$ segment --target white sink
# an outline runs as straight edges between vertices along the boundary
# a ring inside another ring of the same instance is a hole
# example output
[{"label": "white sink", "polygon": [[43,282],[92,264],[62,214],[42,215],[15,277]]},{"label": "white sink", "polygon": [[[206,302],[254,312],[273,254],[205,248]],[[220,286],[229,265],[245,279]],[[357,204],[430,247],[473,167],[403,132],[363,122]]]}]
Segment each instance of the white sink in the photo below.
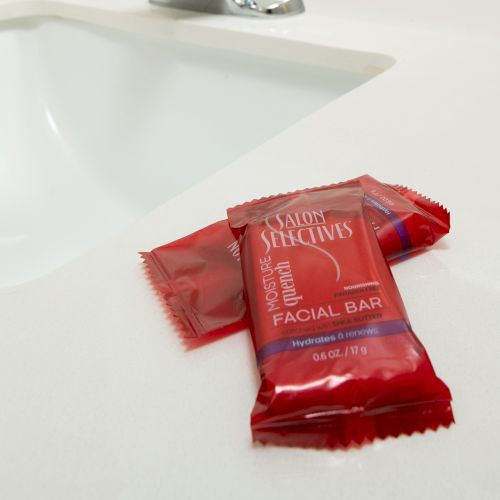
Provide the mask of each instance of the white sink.
[{"label": "white sink", "polygon": [[392,64],[392,59],[380,55],[304,46],[285,41],[277,45],[274,57],[266,56],[261,39],[246,38],[242,46],[228,34],[219,35],[225,49],[203,44],[203,35],[196,36],[196,44],[178,40],[175,33],[160,39],[54,18],[31,18],[6,22],[0,25],[0,245],[0,287],[8,287],[41,277],[81,254],[130,222],[254,148],[307,115],[363,83]]}]

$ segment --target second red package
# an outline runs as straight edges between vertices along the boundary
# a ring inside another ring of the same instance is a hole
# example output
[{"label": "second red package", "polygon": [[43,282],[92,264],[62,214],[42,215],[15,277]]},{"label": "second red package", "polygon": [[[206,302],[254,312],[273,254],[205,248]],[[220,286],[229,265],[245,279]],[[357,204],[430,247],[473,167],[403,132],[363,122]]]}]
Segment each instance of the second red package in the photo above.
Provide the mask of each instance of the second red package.
[{"label": "second red package", "polygon": [[[153,283],[170,312],[178,319],[185,337],[200,337],[210,333],[234,331],[246,324],[246,307],[243,297],[243,285],[240,268],[238,240],[225,219],[178,240],[141,254],[145,262]],[[432,245],[449,231],[449,212],[437,203],[405,187],[384,184],[366,175],[341,184],[346,186],[357,182],[363,188],[366,213],[375,230],[378,241],[387,260],[391,261]],[[329,186],[308,190],[304,192],[329,190]]]}]

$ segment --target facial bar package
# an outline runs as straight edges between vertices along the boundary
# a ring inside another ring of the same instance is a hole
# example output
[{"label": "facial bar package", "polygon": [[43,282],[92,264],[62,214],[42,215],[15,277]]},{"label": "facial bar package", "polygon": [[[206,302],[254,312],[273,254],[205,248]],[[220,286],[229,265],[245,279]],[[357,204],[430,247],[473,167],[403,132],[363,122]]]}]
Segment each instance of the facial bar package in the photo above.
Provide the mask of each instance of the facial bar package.
[{"label": "facial bar package", "polygon": [[228,211],[229,223],[240,236],[241,260],[253,342],[261,379],[261,384],[251,418],[253,439],[260,442],[291,446],[336,448],[401,434],[449,425],[453,422],[450,390],[436,375],[424,348],[413,332],[394,280],[377,240],[363,188],[351,183],[339,187],[279,196],[248,203]]},{"label": "facial bar package", "polygon": [[[181,239],[141,254],[154,284],[164,302],[182,325],[182,332],[185,337],[200,337],[208,333],[232,331],[245,325],[246,306],[243,299],[238,242],[225,219]],[[339,185],[347,186],[358,182],[363,189],[366,213],[374,228],[385,258],[390,261],[432,245],[449,231],[449,212],[440,205],[405,187],[384,184],[367,175]],[[331,186],[308,190],[303,192],[328,190]],[[298,234],[305,236],[311,229],[305,229]]]}]

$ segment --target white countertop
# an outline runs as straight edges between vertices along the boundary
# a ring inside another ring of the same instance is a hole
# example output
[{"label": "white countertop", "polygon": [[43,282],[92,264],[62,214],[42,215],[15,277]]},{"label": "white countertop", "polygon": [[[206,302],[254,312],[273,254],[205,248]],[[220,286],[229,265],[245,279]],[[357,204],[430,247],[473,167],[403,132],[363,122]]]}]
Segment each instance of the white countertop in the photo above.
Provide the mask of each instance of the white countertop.
[{"label": "white countertop", "polygon": [[[270,498],[500,498],[496,458],[500,445],[500,387],[499,338],[496,311],[500,303],[500,237],[497,208],[500,155],[500,9],[496,2],[422,2],[308,1],[305,15],[273,22],[230,17],[176,15],[176,21],[137,0],[33,2],[0,1],[0,20],[31,13],[54,14],[124,27],[145,26],[160,31],[173,23],[232,29],[387,54],[397,59],[394,67],[293,126],[234,163],[176,197],[80,258],[41,279],[0,292],[0,497],[5,499]],[[144,278],[138,254],[224,217],[226,207],[257,196],[347,179],[367,172],[380,180],[408,185],[444,203],[452,212],[452,232],[433,250],[392,268],[416,333],[426,347],[437,372],[453,393],[456,425],[449,429],[380,441],[360,449],[335,452],[252,446],[248,419],[259,384],[248,334],[237,334],[204,347],[186,352]]]}]

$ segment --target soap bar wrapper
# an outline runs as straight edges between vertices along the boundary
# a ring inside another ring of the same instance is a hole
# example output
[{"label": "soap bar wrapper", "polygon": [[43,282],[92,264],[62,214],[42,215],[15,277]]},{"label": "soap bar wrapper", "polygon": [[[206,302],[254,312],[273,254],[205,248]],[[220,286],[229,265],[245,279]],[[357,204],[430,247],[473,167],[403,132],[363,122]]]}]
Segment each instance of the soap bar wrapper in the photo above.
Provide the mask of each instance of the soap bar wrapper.
[{"label": "soap bar wrapper", "polygon": [[[181,239],[141,254],[146,264],[152,282],[169,311],[179,320],[182,334],[186,337],[200,337],[208,333],[235,331],[246,324],[246,308],[242,293],[243,285],[240,268],[237,238],[226,221],[222,220]],[[355,183],[360,184],[363,190],[367,216],[374,228],[381,248],[388,261],[392,261],[432,245],[449,231],[449,212],[440,205],[406,187],[382,183],[367,175],[339,184],[345,186]],[[328,191],[332,186],[302,190],[304,192]]]},{"label": "soap bar wrapper", "polygon": [[262,384],[250,419],[254,441],[292,446],[327,448],[345,447],[382,438],[450,425],[453,421],[450,390],[436,375],[424,348],[413,332],[395,282],[377,240],[361,187],[352,185],[286,195],[251,202],[228,211],[230,227],[240,233],[241,262],[252,337]]}]

